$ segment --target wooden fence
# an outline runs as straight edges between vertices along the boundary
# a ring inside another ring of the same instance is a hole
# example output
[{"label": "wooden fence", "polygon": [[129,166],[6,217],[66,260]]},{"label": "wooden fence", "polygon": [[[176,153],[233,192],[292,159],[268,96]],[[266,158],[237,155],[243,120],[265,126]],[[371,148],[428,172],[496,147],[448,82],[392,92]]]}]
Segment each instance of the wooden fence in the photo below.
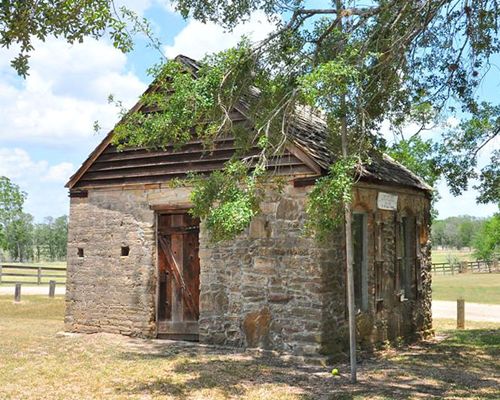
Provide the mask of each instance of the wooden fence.
[{"label": "wooden fence", "polygon": [[490,261],[480,260],[463,262],[453,263],[432,263],[432,272],[436,274],[440,274],[447,275],[445,274],[472,273],[500,273],[500,262],[497,260]]},{"label": "wooden fence", "polygon": [[0,264],[0,284],[4,283],[9,284],[21,283],[28,284],[48,284],[50,280],[54,280],[58,283],[65,284],[66,280],[66,268],[60,268],[30,265],[8,264]]}]

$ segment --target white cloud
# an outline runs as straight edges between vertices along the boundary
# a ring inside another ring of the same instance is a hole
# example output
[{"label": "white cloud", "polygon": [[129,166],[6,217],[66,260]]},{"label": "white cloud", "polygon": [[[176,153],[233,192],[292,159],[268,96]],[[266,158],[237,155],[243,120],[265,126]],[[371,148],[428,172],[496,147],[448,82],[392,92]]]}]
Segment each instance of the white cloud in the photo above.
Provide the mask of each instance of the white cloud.
[{"label": "white cloud", "polygon": [[[4,80],[0,85],[0,142],[17,145],[22,142],[79,147],[84,142],[92,141],[92,125],[95,120],[101,121],[104,128],[111,128],[116,119],[117,110],[107,103],[107,96],[112,93],[126,105],[131,106],[146,86],[137,76],[126,70],[127,57],[104,41],[88,40],[81,44],[71,46],[62,40],[52,38],[43,43],[36,43],[30,62],[30,74],[25,81]],[[5,61],[0,66],[0,75],[12,77],[15,73]],[[12,54],[2,49],[0,53],[0,59],[4,60]]]},{"label": "white cloud", "polygon": [[39,178],[40,171],[46,171],[48,167],[48,161],[41,161],[37,162],[31,159],[29,155],[25,150],[18,148],[10,149],[12,148],[0,148],[0,175],[6,176],[17,183],[26,186],[31,179],[30,177],[35,175]]},{"label": "white cloud", "polygon": [[166,57],[171,58],[181,54],[197,59],[201,58],[206,54],[223,50],[231,47],[237,44],[243,35],[247,36],[253,41],[258,41],[263,39],[271,32],[275,29],[275,25],[267,20],[263,12],[255,12],[248,22],[239,25],[231,32],[227,32],[219,26],[213,23],[204,24],[198,21],[190,20],[187,25],[174,39],[173,45],[167,46],[164,49]]},{"label": "white cloud", "polygon": [[68,162],[63,162],[49,167],[45,175],[41,179],[42,181],[47,182],[52,182],[65,184],[69,180],[70,176],[74,173],[75,167],[72,163]]},{"label": "white cloud", "polygon": [[35,160],[30,156],[26,150],[18,148],[0,148],[0,176],[7,176],[15,183],[19,185],[28,195],[25,205],[25,211],[35,215],[39,221],[45,216],[58,216],[68,212],[68,202],[67,191],[63,186],[69,177],[74,171],[75,167],[72,163],[64,162],[52,165],[46,160]]},{"label": "white cloud", "polygon": [[[439,213],[438,218],[440,219],[444,219],[451,216],[466,215],[470,215],[480,217],[487,217],[498,211],[498,206],[491,204],[476,204],[476,198],[478,194],[477,190],[471,189],[467,190],[459,196],[455,197],[450,193],[445,181],[441,180],[437,187],[438,191],[441,196],[440,200],[437,202],[436,207]],[[471,186],[478,182],[470,182],[470,186]]]}]

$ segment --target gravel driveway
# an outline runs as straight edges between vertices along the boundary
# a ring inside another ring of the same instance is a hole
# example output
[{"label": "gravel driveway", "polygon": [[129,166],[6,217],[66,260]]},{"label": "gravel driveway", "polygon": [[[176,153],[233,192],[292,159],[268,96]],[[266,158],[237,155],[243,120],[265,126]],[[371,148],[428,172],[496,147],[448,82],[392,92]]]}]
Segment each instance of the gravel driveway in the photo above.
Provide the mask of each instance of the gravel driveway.
[{"label": "gravel driveway", "polygon": [[[500,305],[495,305],[472,303],[465,302],[465,320],[474,321],[479,321],[500,322]],[[433,318],[450,319],[456,319],[457,315],[457,303],[453,301],[432,301],[432,308]]]},{"label": "gravel driveway", "polygon": [[[495,305],[472,303],[465,302],[465,319],[472,321],[479,321],[500,322],[500,305]],[[450,301],[433,301],[432,308],[433,317],[443,319],[456,319],[457,313],[457,309],[456,302]],[[48,285],[41,285],[39,286],[22,286],[21,293],[23,295],[48,295],[49,287]],[[14,285],[9,286],[0,286],[0,295],[14,295]],[[56,295],[65,295],[65,285],[58,285],[56,288]]]},{"label": "gravel driveway", "polygon": [[[34,286],[22,285],[21,290],[21,295],[48,295],[49,291],[49,286],[47,285]],[[0,295],[10,295],[14,296],[15,286],[13,285],[2,285],[0,288]],[[65,284],[60,285],[56,285],[55,294],[58,295],[65,295]]]}]

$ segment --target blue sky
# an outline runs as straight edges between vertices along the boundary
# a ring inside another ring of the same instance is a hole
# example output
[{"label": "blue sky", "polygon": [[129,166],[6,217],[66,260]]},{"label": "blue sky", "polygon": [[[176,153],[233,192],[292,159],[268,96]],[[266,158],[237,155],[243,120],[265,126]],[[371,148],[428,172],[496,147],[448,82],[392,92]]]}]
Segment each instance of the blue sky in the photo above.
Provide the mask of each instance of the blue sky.
[{"label": "blue sky", "polygon": [[[125,55],[117,51],[107,40],[88,40],[81,44],[71,46],[61,40],[50,38],[44,43],[35,43],[36,51],[32,54],[30,76],[25,80],[19,78],[8,64],[15,54],[13,50],[0,49],[0,175],[6,175],[21,186],[29,195],[25,207],[39,221],[48,215],[57,216],[68,213],[69,202],[64,184],[117,120],[117,110],[106,102],[108,95],[113,94],[131,107],[150,81],[145,70],[160,59],[157,52],[145,46],[145,42],[139,39],[133,52]],[[248,23],[238,27],[231,33],[226,33],[213,24],[204,25],[195,21],[185,21],[171,9],[167,0],[120,0],[125,4],[151,20],[157,35],[164,44],[163,50],[168,57],[173,57],[179,53],[198,58],[209,52],[221,50],[236,44],[242,33],[255,40],[262,39],[273,27],[259,14],[254,15]],[[442,198],[438,205],[440,217],[465,214],[487,216],[496,211],[496,206],[475,205],[475,194],[472,190],[457,198],[450,195],[444,183],[438,187]],[[499,101],[499,79],[489,78],[480,89],[479,94],[487,100]],[[103,128],[101,134],[94,134],[92,126],[97,119]],[[482,153],[481,158],[483,163],[493,146],[499,146],[497,141]],[[498,76],[498,68],[494,66],[491,76]]]}]

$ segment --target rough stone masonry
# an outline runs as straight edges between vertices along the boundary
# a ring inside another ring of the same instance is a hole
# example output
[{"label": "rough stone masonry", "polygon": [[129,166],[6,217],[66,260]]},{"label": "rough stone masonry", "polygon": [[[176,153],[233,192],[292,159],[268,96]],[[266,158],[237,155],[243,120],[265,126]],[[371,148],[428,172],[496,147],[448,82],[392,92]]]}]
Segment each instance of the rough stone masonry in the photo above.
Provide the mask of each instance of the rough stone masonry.
[{"label": "rough stone masonry", "polygon": [[[199,325],[200,341],[205,343],[279,350],[299,355],[342,355],[347,347],[347,325],[343,231],[340,227],[327,241],[320,243],[304,234],[306,196],[311,187],[294,187],[289,183],[282,193],[268,192],[261,206],[262,213],[254,219],[247,231],[230,241],[213,244],[202,223],[200,234],[200,310]],[[106,188],[89,190],[87,197],[71,199],[68,247],[68,263],[66,329],[73,332],[109,332],[144,337],[156,337],[155,309],[157,273],[156,222],[155,205],[189,204],[189,188],[166,188],[118,189]],[[361,345],[368,347],[382,341],[403,337],[410,338],[426,334],[431,329],[430,292],[429,224],[430,200],[424,192],[407,188],[358,183],[354,192],[353,211],[365,213],[367,221],[367,276],[368,307],[357,314],[358,338]],[[398,241],[401,219],[408,215],[414,216],[416,223],[415,262],[410,272],[413,297],[406,299],[402,298],[398,281],[401,259]],[[398,194],[398,207],[395,212],[377,209],[377,196],[380,191]],[[122,248],[129,248],[128,256],[122,256]]]}]

